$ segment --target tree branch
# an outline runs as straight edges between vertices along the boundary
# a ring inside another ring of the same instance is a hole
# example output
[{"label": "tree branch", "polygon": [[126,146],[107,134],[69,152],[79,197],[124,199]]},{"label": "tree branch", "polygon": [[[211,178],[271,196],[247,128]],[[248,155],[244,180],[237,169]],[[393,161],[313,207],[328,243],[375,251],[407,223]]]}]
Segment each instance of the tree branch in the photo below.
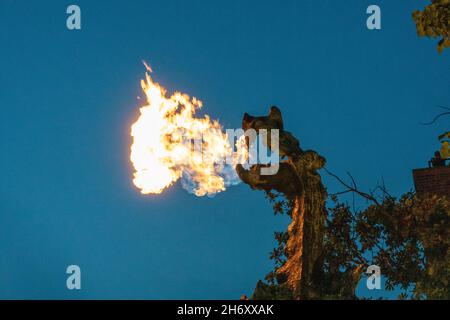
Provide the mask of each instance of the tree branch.
[{"label": "tree branch", "polygon": [[432,121],[424,123],[422,122],[419,124],[426,125],[431,125],[435,123],[438,119],[445,115],[450,115],[450,108],[445,106],[437,106],[440,108],[449,111],[443,112],[434,117]]},{"label": "tree branch", "polygon": [[355,193],[381,207],[381,205],[377,199],[372,195],[365,192],[359,190],[357,187],[355,180],[352,175],[348,172],[347,173],[352,181],[352,185],[348,184],[339,177],[325,168],[324,167],[325,172],[336,179],[338,181],[345,187],[348,189],[344,191],[340,194],[351,192]]}]

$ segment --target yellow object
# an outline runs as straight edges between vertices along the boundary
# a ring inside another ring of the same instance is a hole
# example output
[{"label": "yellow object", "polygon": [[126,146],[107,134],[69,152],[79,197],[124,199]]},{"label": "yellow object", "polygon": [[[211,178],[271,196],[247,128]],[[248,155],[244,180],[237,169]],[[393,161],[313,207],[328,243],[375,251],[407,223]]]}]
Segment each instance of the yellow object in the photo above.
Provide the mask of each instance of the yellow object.
[{"label": "yellow object", "polygon": [[450,158],[450,145],[448,141],[443,141],[441,144],[440,155],[441,153],[441,158],[445,159]]}]

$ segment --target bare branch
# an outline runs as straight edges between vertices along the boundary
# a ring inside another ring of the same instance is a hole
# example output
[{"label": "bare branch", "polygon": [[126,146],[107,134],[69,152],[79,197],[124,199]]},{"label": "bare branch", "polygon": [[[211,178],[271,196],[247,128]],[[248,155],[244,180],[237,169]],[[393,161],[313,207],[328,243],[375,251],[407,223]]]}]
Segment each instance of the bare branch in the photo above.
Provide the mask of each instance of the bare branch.
[{"label": "bare branch", "polygon": [[437,106],[440,108],[449,111],[443,112],[434,117],[432,121],[424,123],[422,122],[419,124],[426,125],[431,125],[435,123],[438,119],[445,115],[450,115],[450,108],[445,106]]},{"label": "bare branch", "polygon": [[333,177],[340,182],[343,186],[347,188],[346,192],[351,192],[355,193],[379,206],[381,206],[381,205],[376,198],[372,195],[365,192],[359,190],[357,187],[355,180],[351,174],[347,172],[347,173],[350,177],[352,181],[352,185],[348,184],[336,175],[331,172],[325,168],[324,169],[327,173],[328,174]]}]

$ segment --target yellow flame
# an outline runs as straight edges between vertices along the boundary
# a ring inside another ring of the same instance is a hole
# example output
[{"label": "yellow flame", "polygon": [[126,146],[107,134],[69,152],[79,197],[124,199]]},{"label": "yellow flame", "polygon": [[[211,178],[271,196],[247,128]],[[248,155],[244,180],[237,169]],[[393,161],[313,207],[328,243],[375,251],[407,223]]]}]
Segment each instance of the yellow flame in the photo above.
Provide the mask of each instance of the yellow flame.
[{"label": "yellow flame", "polygon": [[[222,128],[219,122],[210,120],[209,116],[195,117],[196,111],[202,107],[202,102],[196,98],[177,92],[168,97],[166,95],[166,90],[152,79],[150,75],[146,72],[146,79],[141,81],[142,88],[146,95],[148,104],[140,108],[140,116],[131,128],[132,142],[130,159],[135,169],[133,183],[144,194],[159,194],[182,177],[186,180],[187,188],[197,196],[210,195],[225,190],[230,178],[226,174],[224,165],[217,165],[229,155],[233,150],[228,141],[227,135],[222,132]],[[200,138],[202,149],[193,147]],[[245,153],[242,148],[238,155],[241,160]],[[239,149],[243,145],[241,138],[236,145]],[[151,72],[150,67],[146,64],[147,71]]]}]

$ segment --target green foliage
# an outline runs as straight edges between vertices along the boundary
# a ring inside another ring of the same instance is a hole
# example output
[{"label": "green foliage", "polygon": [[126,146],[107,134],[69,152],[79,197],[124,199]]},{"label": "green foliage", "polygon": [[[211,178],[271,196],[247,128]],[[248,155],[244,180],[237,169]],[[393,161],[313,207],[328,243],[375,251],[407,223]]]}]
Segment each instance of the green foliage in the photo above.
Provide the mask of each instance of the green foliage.
[{"label": "green foliage", "polygon": [[425,7],[422,11],[416,10],[412,16],[416,24],[416,28],[418,35],[422,37],[425,36],[435,38],[440,38],[437,48],[440,54],[444,48],[450,47],[450,0],[431,0],[431,4]]},{"label": "green foliage", "polygon": [[[332,205],[328,210],[329,215],[326,224],[326,231],[324,239],[323,262],[322,273],[317,275],[316,279],[322,299],[355,299],[354,291],[364,271],[371,263],[380,266],[383,276],[386,280],[386,290],[392,290],[396,288],[401,290],[400,299],[450,299],[450,287],[448,283],[450,276],[450,200],[434,195],[418,196],[413,193],[407,193],[398,199],[386,194],[380,200],[361,211],[353,212],[349,205],[339,202],[336,197],[332,197]],[[252,299],[291,299],[294,295],[284,284],[284,279],[277,278],[277,270],[284,262],[284,246],[287,240],[285,232],[274,233],[278,244],[271,256],[275,261],[275,270],[266,276],[266,282],[258,281]],[[289,209],[289,205],[284,203],[283,208]],[[271,199],[276,203],[276,197]]]},{"label": "green foliage", "polygon": [[[294,298],[292,291],[288,287],[284,286],[277,285],[272,283],[266,283],[262,281],[258,281],[254,292],[252,296],[252,300],[293,300]],[[267,281],[267,276],[266,279]]]},{"label": "green foliage", "polygon": [[450,233],[450,203],[446,198],[433,195],[419,197],[413,193],[407,193],[398,200],[391,196],[385,195],[380,203],[371,205],[363,211],[352,214],[349,206],[337,202],[330,210],[331,218],[327,224],[326,253],[326,263],[329,267],[328,273],[337,273],[341,270],[351,270],[356,264],[361,263],[365,267],[371,263],[380,266],[388,291],[399,287],[402,291],[401,298],[409,297],[415,299],[450,299],[450,290],[448,284],[450,277]]},{"label": "green foliage", "polygon": [[447,283],[450,278],[450,253],[449,249],[450,239],[450,203],[448,199],[434,195],[420,197],[408,192],[398,200],[392,197],[387,197],[380,206],[371,206],[359,216],[359,224],[371,225],[375,232],[360,231],[360,238],[370,242],[368,249],[373,249],[376,245],[378,250],[373,262],[380,266],[387,279],[387,289],[393,289],[396,285],[403,289],[404,294],[408,294],[408,289],[414,286],[410,298],[450,299],[450,288]]}]

